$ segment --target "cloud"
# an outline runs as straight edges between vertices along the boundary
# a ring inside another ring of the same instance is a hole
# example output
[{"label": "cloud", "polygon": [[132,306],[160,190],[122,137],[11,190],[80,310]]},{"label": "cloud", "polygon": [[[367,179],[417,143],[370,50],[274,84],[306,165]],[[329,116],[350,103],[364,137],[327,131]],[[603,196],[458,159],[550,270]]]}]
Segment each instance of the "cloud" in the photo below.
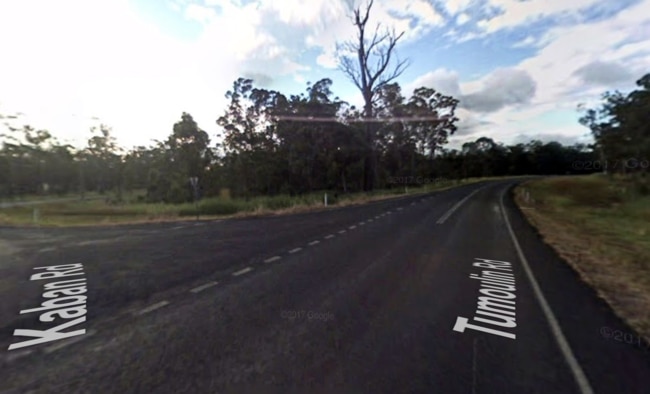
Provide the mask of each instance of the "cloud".
[{"label": "cloud", "polygon": [[[650,0],[643,0],[609,17],[592,22],[583,22],[570,26],[551,27],[541,34],[525,36],[518,44],[534,50],[533,54],[510,68],[490,72],[478,80],[459,83],[461,106],[458,110],[460,137],[485,135],[507,143],[523,137],[525,143],[533,138],[554,139],[564,143],[589,142],[589,131],[578,123],[577,104],[583,102],[590,106],[597,105],[604,90],[619,89],[635,89],[634,81],[647,72],[650,61],[650,42],[647,38],[650,30]],[[454,71],[435,70],[418,77],[417,82],[427,81],[433,84],[444,75],[453,75]]]},{"label": "cloud", "polygon": [[48,1],[29,1],[10,4],[0,2],[0,43],[5,61],[0,64],[0,98],[7,106],[26,113],[25,120],[37,127],[49,128],[55,135],[63,135],[75,141],[84,141],[87,137],[90,118],[96,116],[114,126],[118,139],[147,141],[140,136],[152,130],[158,133],[170,130],[188,95],[188,85],[200,82],[193,75],[194,65],[186,65],[194,54],[179,40],[167,35],[153,25],[142,21],[126,0],[107,1],[63,0],[55,3]]},{"label": "cloud", "polygon": [[242,76],[246,78],[252,79],[255,85],[261,87],[270,87],[272,84],[274,80],[273,79],[270,75],[262,73],[246,73]]},{"label": "cloud", "polygon": [[517,42],[512,45],[513,48],[524,48],[531,47],[535,46],[538,42],[539,41],[532,36],[527,36],[526,38]]},{"label": "cloud", "polygon": [[445,0],[444,3],[445,8],[448,13],[452,15],[455,15],[465,10],[469,7],[473,0]]},{"label": "cloud", "polygon": [[497,15],[480,20],[477,25],[486,33],[493,33],[503,29],[507,29],[531,23],[548,17],[562,15],[567,16],[573,16],[579,20],[580,11],[595,7],[602,0],[530,0],[526,1],[514,0],[487,0],[486,4],[486,8],[497,11]]},{"label": "cloud", "polygon": [[594,61],[580,68],[573,73],[581,78],[586,84],[606,85],[604,86],[615,84],[621,82],[629,82],[634,76],[626,69],[621,65],[617,63],[611,62]]},{"label": "cloud", "polygon": [[459,81],[459,77],[457,72],[444,68],[440,68],[417,77],[413,82],[404,85],[404,94],[411,95],[415,88],[426,87],[433,88],[443,94],[452,96],[457,98],[461,96]]},{"label": "cloud", "polygon": [[[311,14],[314,9],[321,10],[312,18],[308,18],[294,27],[308,26],[309,28],[299,35],[305,38],[304,42],[308,47],[317,48],[322,51],[317,60],[317,64],[325,68],[335,68],[337,64],[336,59],[336,43],[355,37],[357,33],[356,28],[351,21],[352,11],[346,0],[316,0],[308,2],[300,2],[293,11],[297,14],[301,14],[304,8],[307,14]],[[382,29],[394,30],[398,33],[405,32],[400,42],[403,44],[416,41],[436,27],[443,26],[445,19],[428,0],[385,0],[374,2],[367,25],[369,31],[373,33],[375,28],[380,22]],[[284,8],[284,2],[273,2],[278,7]],[[362,4],[362,10],[366,2],[354,1],[355,5]]]},{"label": "cloud", "polygon": [[482,87],[478,91],[471,93],[462,95],[460,101],[460,105],[470,110],[480,112],[492,112],[509,105],[528,103],[535,94],[536,83],[526,71],[517,69],[497,69],[486,77],[482,83]]},{"label": "cloud", "polygon": [[460,13],[456,18],[456,21],[457,25],[463,25],[469,21],[470,20],[470,16],[468,14],[464,13]]},{"label": "cloud", "polygon": [[542,141],[544,143],[554,142],[558,142],[565,146],[572,146],[579,143],[583,144],[591,142],[581,136],[574,136],[557,133],[535,133],[533,134],[519,134],[514,137],[512,143],[513,145],[520,144],[526,144],[534,140]]},{"label": "cloud", "polygon": [[[624,64],[629,74],[639,76],[646,72],[650,57],[650,40],[646,40],[650,26],[650,0],[644,0],[610,18],[593,23],[584,23],[573,26],[554,27],[545,32],[539,41],[539,48],[534,55],[520,62],[517,67],[528,72],[537,84],[536,94],[532,104],[544,102],[567,102],[567,99],[578,101],[590,96],[594,85],[586,82],[582,75],[588,71],[593,78],[593,66],[588,65],[599,62],[604,63]],[[628,85],[633,87],[634,78],[630,77]]]},{"label": "cloud", "polygon": [[488,120],[484,117],[480,117],[468,110],[463,108],[457,108],[456,115],[459,119],[458,123],[456,124],[458,131],[453,135],[456,137],[464,137],[482,133],[490,126],[493,125],[493,121]]}]

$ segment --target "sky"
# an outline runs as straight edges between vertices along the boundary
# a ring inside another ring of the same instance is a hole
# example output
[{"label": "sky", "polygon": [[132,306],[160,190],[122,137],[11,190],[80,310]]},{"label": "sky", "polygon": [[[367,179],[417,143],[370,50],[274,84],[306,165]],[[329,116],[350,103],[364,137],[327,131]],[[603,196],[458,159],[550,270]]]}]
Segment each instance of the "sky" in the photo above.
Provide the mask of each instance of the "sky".
[{"label": "sky", "polygon": [[[48,130],[61,140],[80,146],[90,136],[89,127],[101,123],[109,125],[121,146],[151,145],[153,140],[165,140],[183,112],[188,112],[213,139],[219,131],[216,122],[227,106],[226,92],[238,77],[251,77],[257,86],[292,94],[304,92],[307,82],[331,77],[335,95],[355,105],[362,104],[361,96],[336,66],[336,43],[355,38],[350,9],[360,1],[345,0],[0,0],[0,114],[23,114],[16,122]],[[484,135],[507,145],[538,139],[566,144],[591,142],[589,131],[578,123],[577,104],[597,105],[606,90],[634,90],[636,80],[650,71],[650,0],[376,0],[368,23],[405,32],[396,52],[400,59],[409,59],[411,65],[398,80],[407,98],[416,87],[426,86],[460,99],[458,130],[447,147],[454,148]]]}]

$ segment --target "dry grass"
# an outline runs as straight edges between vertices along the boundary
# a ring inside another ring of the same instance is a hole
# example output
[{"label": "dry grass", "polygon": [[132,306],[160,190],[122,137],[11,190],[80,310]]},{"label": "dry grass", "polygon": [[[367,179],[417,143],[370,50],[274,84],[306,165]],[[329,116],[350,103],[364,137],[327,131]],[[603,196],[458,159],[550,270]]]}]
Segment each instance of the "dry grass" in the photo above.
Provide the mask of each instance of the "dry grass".
[{"label": "dry grass", "polygon": [[[529,222],[536,227],[546,243],[553,247],[562,258],[576,270],[584,281],[594,288],[616,313],[641,335],[650,341],[650,241],[647,235],[650,231],[650,200],[648,196],[636,195],[625,188],[622,180],[611,180],[598,176],[573,177],[551,178],[527,182],[516,188],[516,203],[521,207],[536,208],[521,210]],[[524,191],[529,191],[532,201],[527,202],[524,197]]]}]

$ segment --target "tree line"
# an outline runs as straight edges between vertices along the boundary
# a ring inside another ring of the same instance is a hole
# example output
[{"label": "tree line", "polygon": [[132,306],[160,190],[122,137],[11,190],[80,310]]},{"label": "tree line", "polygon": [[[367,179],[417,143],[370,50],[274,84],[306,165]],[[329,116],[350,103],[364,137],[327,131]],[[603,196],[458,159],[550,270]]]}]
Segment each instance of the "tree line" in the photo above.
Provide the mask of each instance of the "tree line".
[{"label": "tree line", "polygon": [[[85,147],[80,149],[60,142],[46,130],[37,130],[27,125],[20,128],[10,126],[0,149],[0,197],[9,198],[27,195],[83,193],[89,191],[111,194],[118,202],[125,191],[143,190],[143,201],[182,203],[192,199],[189,177],[198,176],[201,196],[214,196],[226,189],[235,197],[285,194],[296,195],[322,190],[344,193],[405,186],[391,183],[394,179],[442,178],[449,179],[511,175],[583,174],[603,171],[645,177],[650,152],[650,79],[650,73],[638,81],[639,88],[625,95],[619,92],[605,92],[602,107],[584,110],[580,122],[592,130],[595,144],[564,146],[557,142],[530,141],[524,144],[505,145],[485,136],[464,144],[461,149],[446,149],[447,138],[455,133],[457,117],[453,114],[459,101],[427,87],[418,88],[406,99],[397,83],[383,84],[373,104],[374,118],[369,119],[358,109],[333,96],[331,80],[326,78],[308,86],[304,93],[288,96],[277,91],[257,88],[252,80],[239,77],[227,93],[228,107],[217,121],[222,131],[216,144],[188,113],[183,113],[165,140],[127,150],[121,148],[106,125],[94,127]],[[374,166],[368,166],[368,157],[373,157]],[[372,130],[372,140],[367,138],[368,129]],[[624,165],[634,158],[634,165]],[[374,179],[370,189],[368,178]]]},{"label": "tree line", "polygon": [[[233,197],[249,198],[254,196],[285,194],[295,195],[324,190],[345,193],[406,186],[391,183],[391,179],[443,178],[450,179],[502,175],[587,173],[572,167],[571,163],[577,160],[594,160],[594,152],[584,145],[564,146],[556,142],[545,143],[538,141],[507,146],[485,137],[466,143],[458,150],[443,148],[456,129],[454,112],[458,101],[431,88],[419,88],[407,99],[397,83],[386,84],[380,90],[374,104],[375,118],[368,120],[361,111],[333,96],[331,79],[323,79],[307,86],[305,93],[288,96],[276,91],[257,88],[251,79],[239,78],[227,94],[229,105],[217,122],[223,132],[215,143],[188,113],[183,113],[166,139],[147,147],[141,146],[126,150],[119,146],[108,126],[102,124],[92,129],[86,146],[82,149],[61,143],[46,130],[36,130],[29,126],[11,128],[0,149],[0,195],[5,198],[36,194],[64,194],[89,192],[110,193],[118,202],[125,191],[143,190],[143,201],[178,203],[192,200],[189,177],[198,177],[202,196],[215,196],[227,188]],[[373,167],[366,166],[370,155],[376,160]],[[375,182],[368,188],[368,169]],[[373,129],[373,139],[367,140],[367,128]]]},{"label": "tree line", "polygon": [[[485,136],[464,144],[461,149],[445,149],[448,138],[456,133],[458,99],[442,94],[431,87],[419,87],[407,98],[396,80],[408,65],[408,60],[398,61],[395,49],[403,34],[377,28],[370,34],[367,24],[373,0],[353,10],[352,22],[357,32],[356,39],[339,44],[339,68],[358,89],[364,101],[362,109],[334,97],[331,79],[325,78],[307,86],[306,91],[296,95],[256,87],[252,79],[238,78],[226,95],[228,106],[216,121],[221,131],[215,143],[188,113],[183,113],[165,140],[127,150],[118,146],[110,127],[103,124],[93,128],[85,147],[77,148],[60,142],[47,131],[26,126],[16,128],[5,122],[9,130],[0,149],[0,198],[34,194],[86,192],[113,193],[115,202],[120,202],[125,191],[142,190],[141,201],[177,203],[189,201],[196,195],[189,178],[198,178],[199,196],[216,196],[227,190],[230,195],[247,199],[255,196],[284,194],[297,195],[323,190],[345,193],[407,186],[393,183],[395,179],[445,179],[513,175],[584,174],[603,170],[645,176],[650,152],[650,73],[636,83],[641,88],[626,95],[619,92],[605,93],[602,107],[591,109],[581,108],[580,123],[590,128],[595,142],[591,145],[577,144],[571,146],[534,140],[524,144],[505,145]],[[637,166],[626,165],[631,158],[636,160]],[[3,116],[7,121],[16,116]]]}]

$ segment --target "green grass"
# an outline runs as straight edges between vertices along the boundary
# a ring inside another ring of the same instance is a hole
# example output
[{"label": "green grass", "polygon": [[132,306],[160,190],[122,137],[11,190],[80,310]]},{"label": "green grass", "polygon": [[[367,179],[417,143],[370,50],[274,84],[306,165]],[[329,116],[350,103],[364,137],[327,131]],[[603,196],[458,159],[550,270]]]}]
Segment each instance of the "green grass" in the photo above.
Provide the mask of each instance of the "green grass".
[{"label": "green grass", "polygon": [[[116,205],[108,205],[104,198],[84,201],[79,200],[44,204],[36,206],[28,206],[0,209],[0,224],[19,225],[60,226],[94,225],[155,221],[180,220],[193,217],[198,214],[204,218],[300,212],[316,209],[323,209],[323,199],[325,191],[315,192],[297,196],[284,195],[255,197],[248,200],[233,198],[227,196],[206,198],[200,201],[196,207],[193,203],[176,204],[150,203],[138,202],[138,196],[144,195],[144,190],[123,193],[124,204]],[[472,178],[461,181],[439,181],[415,187],[396,187],[364,193],[339,194],[335,199],[333,191],[328,191],[328,206],[342,206],[366,203],[371,201],[438,190],[495,178]],[[38,220],[34,221],[34,211],[38,209]],[[114,198],[114,193],[109,193],[103,197]]]},{"label": "green grass", "polygon": [[[536,208],[523,211],[531,223],[536,226],[545,240],[611,305],[615,312],[640,333],[650,340],[650,316],[647,312],[650,308],[650,195],[629,178],[617,177],[611,178],[599,174],[595,175],[549,178],[527,182],[516,189],[517,203],[521,206]],[[527,202],[523,191],[529,191],[531,200]]]}]

